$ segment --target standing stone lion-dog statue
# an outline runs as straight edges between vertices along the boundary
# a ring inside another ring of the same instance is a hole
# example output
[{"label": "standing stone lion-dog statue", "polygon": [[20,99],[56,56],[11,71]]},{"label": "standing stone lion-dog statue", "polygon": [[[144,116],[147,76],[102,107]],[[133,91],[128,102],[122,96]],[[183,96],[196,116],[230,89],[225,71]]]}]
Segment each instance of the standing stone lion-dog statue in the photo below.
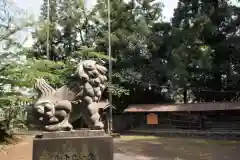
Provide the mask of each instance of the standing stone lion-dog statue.
[{"label": "standing stone lion-dog statue", "polygon": [[88,125],[89,129],[103,129],[104,125],[100,120],[99,110],[98,103],[101,97],[102,93],[106,87],[105,84],[107,80],[106,74],[107,70],[105,67],[92,60],[86,60],[79,63],[75,73],[68,82],[67,84],[56,90],[48,84],[46,82],[44,79],[37,79],[34,87],[38,93],[38,98],[34,106],[35,116],[37,120],[42,126],[44,130],[49,131],[68,131],[73,129],[71,123],[75,120],[81,117],[85,120]]}]

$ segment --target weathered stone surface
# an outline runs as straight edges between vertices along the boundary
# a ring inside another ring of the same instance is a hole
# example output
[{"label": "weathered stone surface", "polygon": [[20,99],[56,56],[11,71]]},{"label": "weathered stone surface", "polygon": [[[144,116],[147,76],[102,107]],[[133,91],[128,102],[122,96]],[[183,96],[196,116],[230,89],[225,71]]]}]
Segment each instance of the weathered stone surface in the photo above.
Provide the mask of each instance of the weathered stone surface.
[{"label": "weathered stone surface", "polygon": [[[104,135],[106,136],[95,136],[89,137],[91,136],[84,137],[62,137],[62,135],[61,134],[61,138],[57,137],[53,138],[35,138],[33,141],[33,155],[32,159],[35,160],[113,160],[113,138],[110,136]],[[45,136],[51,137],[50,134],[45,134]],[[90,132],[86,132],[84,133],[88,133]],[[68,136],[70,135],[64,134]],[[81,134],[83,133],[82,131]]]},{"label": "weathered stone surface", "polygon": [[68,77],[68,82],[63,86],[61,88],[55,89],[51,86],[42,78],[36,80],[34,87],[38,93],[38,98],[33,108],[33,114],[36,121],[45,131],[69,131],[73,129],[71,123],[75,120],[81,117],[87,122],[88,128],[100,130],[104,128],[104,124],[100,119],[99,108],[98,103],[100,100],[102,93],[106,88],[105,84],[107,80],[106,74],[107,70],[105,67],[95,61],[91,60],[82,61],[77,65],[75,73],[70,77]]},{"label": "weathered stone surface", "polygon": [[103,130],[76,130],[74,131],[66,131],[50,132],[43,132],[41,135],[42,138],[59,138],[64,137],[62,138],[71,137],[86,137],[101,136],[105,136],[105,131]]}]

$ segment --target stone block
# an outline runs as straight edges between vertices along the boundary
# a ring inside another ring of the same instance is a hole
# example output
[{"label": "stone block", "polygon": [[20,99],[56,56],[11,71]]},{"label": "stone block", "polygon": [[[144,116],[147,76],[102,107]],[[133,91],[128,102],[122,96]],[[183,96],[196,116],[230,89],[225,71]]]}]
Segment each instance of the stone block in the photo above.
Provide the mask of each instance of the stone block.
[{"label": "stone block", "polygon": [[41,138],[35,138],[33,141],[33,155],[32,160],[113,160],[113,137],[104,134],[100,135],[105,132],[95,131],[85,131],[65,132],[61,132],[43,133]]},{"label": "stone block", "polygon": [[103,130],[76,130],[74,131],[67,131],[51,132],[43,132],[41,136],[43,138],[59,138],[64,137],[62,138],[71,137],[84,137],[101,136],[105,136],[105,131]]}]

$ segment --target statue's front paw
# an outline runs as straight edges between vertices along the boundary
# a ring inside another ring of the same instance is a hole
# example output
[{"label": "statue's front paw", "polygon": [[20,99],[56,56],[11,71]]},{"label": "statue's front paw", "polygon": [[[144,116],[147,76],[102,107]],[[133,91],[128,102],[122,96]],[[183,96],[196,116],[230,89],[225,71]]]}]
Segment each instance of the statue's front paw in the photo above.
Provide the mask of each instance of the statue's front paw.
[{"label": "statue's front paw", "polygon": [[73,128],[71,124],[69,123],[64,123],[61,127],[61,129],[59,130],[65,131],[69,131],[73,130]]},{"label": "statue's front paw", "polygon": [[104,128],[104,124],[101,122],[96,122],[94,125],[94,129],[103,129]]},{"label": "statue's front paw", "polygon": [[63,121],[57,124],[49,125],[45,126],[45,130],[48,131],[71,131],[73,128],[71,124],[66,121]]}]

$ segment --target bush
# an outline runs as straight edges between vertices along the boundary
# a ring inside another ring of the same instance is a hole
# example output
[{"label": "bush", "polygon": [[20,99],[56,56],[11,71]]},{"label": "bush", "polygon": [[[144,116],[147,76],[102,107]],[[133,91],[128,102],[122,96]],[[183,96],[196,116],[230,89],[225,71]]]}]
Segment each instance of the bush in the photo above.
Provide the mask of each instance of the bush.
[{"label": "bush", "polygon": [[[7,100],[4,101],[5,103],[1,103],[0,108],[0,141],[5,139],[5,137],[12,137],[12,134],[18,129],[22,128],[27,129],[26,124],[26,111],[24,106],[16,103],[18,99],[16,98],[15,100],[13,97],[9,103],[6,103],[6,102]],[[3,99],[1,99],[2,101],[3,102]],[[7,98],[6,96],[5,98]],[[6,105],[3,105],[4,104]]]}]

